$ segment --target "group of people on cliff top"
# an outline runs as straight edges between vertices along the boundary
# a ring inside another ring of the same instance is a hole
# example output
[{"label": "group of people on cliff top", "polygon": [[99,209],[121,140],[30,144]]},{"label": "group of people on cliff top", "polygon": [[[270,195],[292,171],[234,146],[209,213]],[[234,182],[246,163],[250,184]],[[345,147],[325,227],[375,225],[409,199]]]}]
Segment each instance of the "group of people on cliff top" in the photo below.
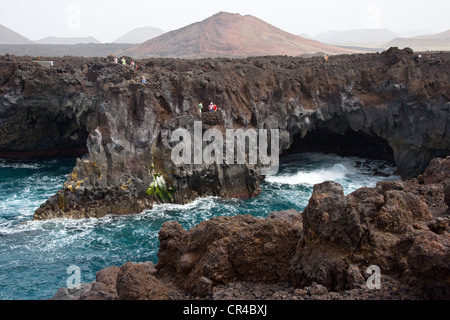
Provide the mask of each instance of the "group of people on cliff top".
[{"label": "group of people on cliff top", "polygon": [[[113,63],[118,64],[119,62],[118,58],[113,54],[111,54],[111,56]],[[131,61],[130,65],[131,69],[138,69],[138,65],[133,61]],[[127,66],[127,61],[125,57],[122,57],[121,59],[121,63],[123,66]]]},{"label": "group of people on cliff top", "polygon": [[[118,64],[119,62],[118,58],[113,54],[111,54],[110,57],[110,61],[112,61],[112,63]],[[133,71],[133,69],[138,70],[138,64],[137,64],[132,60],[130,63],[130,67]],[[125,57],[122,57],[120,61],[123,66],[127,66],[127,61]],[[142,76],[141,81],[141,83],[145,85],[147,82],[145,76]]]},{"label": "group of people on cliff top", "polygon": [[[216,112],[218,109],[217,105],[212,102],[211,102],[208,107],[210,113],[211,112]],[[201,114],[203,109],[203,105],[201,102],[199,105],[199,111]]]}]

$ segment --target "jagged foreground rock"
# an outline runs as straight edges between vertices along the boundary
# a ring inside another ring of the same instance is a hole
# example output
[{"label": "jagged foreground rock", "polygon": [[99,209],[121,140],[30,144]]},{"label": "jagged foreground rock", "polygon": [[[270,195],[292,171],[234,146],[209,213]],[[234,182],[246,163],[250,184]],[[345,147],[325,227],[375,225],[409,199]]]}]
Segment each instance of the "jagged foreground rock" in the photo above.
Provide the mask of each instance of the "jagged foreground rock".
[{"label": "jagged foreground rock", "polygon": [[[450,149],[449,103],[450,99],[449,54],[424,55],[420,62],[413,51],[393,49],[379,54],[332,56],[326,63],[319,57],[308,59],[279,56],[242,59],[203,59],[199,60],[157,59],[137,61],[138,69],[111,63],[112,59],[91,59],[67,57],[55,60],[54,68],[46,68],[44,62],[36,63],[32,58],[2,57],[0,63],[0,157],[7,158],[65,155],[82,155],[64,187],[36,211],[34,219],[100,217],[109,214],[125,214],[136,213],[151,207],[159,198],[146,194],[155,176],[163,177],[170,195],[166,197],[177,203],[186,203],[202,196],[249,198],[259,194],[259,183],[263,178],[260,165],[175,165],[171,160],[171,152],[174,145],[170,140],[175,129],[185,128],[193,132],[194,121],[203,121],[203,131],[210,129],[278,129],[280,133],[280,152],[314,150],[393,160],[404,177],[416,176],[423,171],[432,158],[446,156]],[[211,100],[220,107],[215,115],[198,113],[198,103],[203,102],[205,109]],[[147,78],[146,86],[140,82],[142,76]]]},{"label": "jagged foreground rock", "polygon": [[[97,274],[97,281],[71,293],[63,288],[55,295],[54,299],[192,299],[196,297],[208,299],[441,299],[450,299],[450,210],[446,207],[450,201],[450,156],[445,159],[434,159],[423,175],[414,180],[381,182],[374,188],[362,188],[345,197],[341,185],[333,182],[325,182],[316,186],[305,212],[292,211],[273,213],[265,219],[250,216],[218,217],[201,223],[189,231],[184,230],[177,222],[166,222],[159,233],[160,247],[156,268],[152,263],[128,263],[123,266],[104,269]],[[368,266],[377,266],[381,273],[380,288],[368,288]]]}]

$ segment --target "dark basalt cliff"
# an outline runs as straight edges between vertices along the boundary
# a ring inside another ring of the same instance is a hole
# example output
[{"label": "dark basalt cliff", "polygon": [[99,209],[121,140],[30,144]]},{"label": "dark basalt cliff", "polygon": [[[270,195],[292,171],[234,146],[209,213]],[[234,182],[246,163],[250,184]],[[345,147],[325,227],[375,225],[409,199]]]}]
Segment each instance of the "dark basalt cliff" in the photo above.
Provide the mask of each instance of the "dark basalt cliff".
[{"label": "dark basalt cliff", "polygon": [[[415,176],[423,171],[431,159],[450,154],[449,110],[450,106],[450,54],[444,53],[423,56],[420,60],[411,50],[392,49],[378,54],[332,56],[326,63],[319,57],[307,59],[281,56],[258,57],[243,59],[203,59],[199,60],[153,59],[138,61],[138,70],[110,63],[109,59],[58,58],[50,69],[27,58],[4,56],[0,58],[0,158],[19,158],[49,155],[86,155],[79,159],[63,188],[36,211],[35,219],[62,217],[76,218],[135,213],[151,207],[154,201],[172,201],[182,204],[206,195],[243,198],[258,195],[261,178],[261,165],[176,165],[171,161],[172,133],[179,128],[193,129],[195,121],[203,121],[203,132],[209,128],[226,129],[280,129],[280,149],[282,153],[314,150],[394,160],[403,178]],[[156,175],[163,177],[170,191],[170,197],[165,199],[146,194]],[[198,103],[203,102],[205,109],[211,100],[219,106],[218,113],[198,113]],[[147,84],[140,83],[141,76],[146,76]]]}]

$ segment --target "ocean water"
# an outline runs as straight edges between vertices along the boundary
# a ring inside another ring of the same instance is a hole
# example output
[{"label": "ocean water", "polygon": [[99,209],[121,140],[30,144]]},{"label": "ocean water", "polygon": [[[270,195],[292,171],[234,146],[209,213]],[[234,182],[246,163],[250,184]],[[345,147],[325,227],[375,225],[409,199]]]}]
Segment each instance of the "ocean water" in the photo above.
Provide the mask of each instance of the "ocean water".
[{"label": "ocean water", "polygon": [[[188,230],[202,221],[217,216],[232,216],[246,214],[265,217],[272,211],[295,209],[301,211],[307,206],[314,184],[329,180],[335,181],[342,184],[346,194],[364,186],[374,187],[376,182],[385,179],[398,179],[394,175],[395,167],[382,161],[376,161],[315,153],[308,153],[287,156],[282,159],[279,173],[275,176],[268,177],[261,187],[262,192],[259,197],[247,200],[209,198],[199,199],[187,205],[160,205],[136,215],[124,216],[108,216],[101,219],[89,219],[77,220],[59,219],[44,221],[32,221],[34,211],[48,198],[58,191],[75,165],[75,159],[57,159],[35,162],[27,162],[0,160],[0,300],[35,300],[51,298],[60,287],[65,287],[70,276],[67,272],[69,266],[76,266],[80,268],[81,282],[88,283],[94,281],[96,272],[103,268],[114,265],[120,266],[129,261],[141,262],[146,261],[157,262],[157,254],[159,246],[158,233],[164,222],[175,220]],[[385,176],[373,175],[376,171],[383,172]]]}]

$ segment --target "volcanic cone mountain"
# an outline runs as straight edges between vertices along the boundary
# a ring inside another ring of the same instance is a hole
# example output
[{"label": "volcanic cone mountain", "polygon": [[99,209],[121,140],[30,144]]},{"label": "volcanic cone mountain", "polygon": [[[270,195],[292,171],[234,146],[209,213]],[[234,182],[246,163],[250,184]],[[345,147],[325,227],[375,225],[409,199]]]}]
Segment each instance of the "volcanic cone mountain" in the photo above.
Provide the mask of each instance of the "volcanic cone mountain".
[{"label": "volcanic cone mountain", "polygon": [[315,54],[319,53],[336,54],[351,53],[352,51],[335,47],[288,33],[252,16],[221,12],[205,20],[162,35],[127,51],[127,55],[138,57],[169,57],[188,58],[211,57],[232,57],[280,55],[296,56],[306,54]]},{"label": "volcanic cone mountain", "polygon": [[2,25],[0,25],[0,44],[32,44],[32,41],[28,39],[16,32]]}]

